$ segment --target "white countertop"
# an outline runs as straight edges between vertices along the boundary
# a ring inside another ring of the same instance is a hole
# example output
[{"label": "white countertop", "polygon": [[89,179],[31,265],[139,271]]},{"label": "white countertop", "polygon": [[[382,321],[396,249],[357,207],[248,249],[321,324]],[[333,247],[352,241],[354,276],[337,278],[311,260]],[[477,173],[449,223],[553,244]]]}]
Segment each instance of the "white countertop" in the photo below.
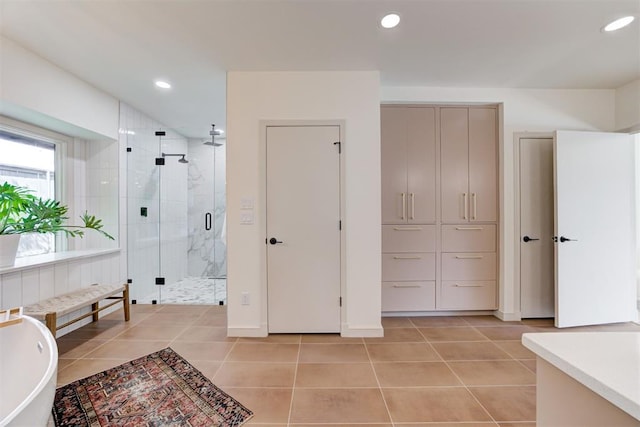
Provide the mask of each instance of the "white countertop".
[{"label": "white countertop", "polygon": [[521,343],[537,355],[638,420],[640,420],[640,332],[556,332],[552,333],[531,333],[523,334]]}]

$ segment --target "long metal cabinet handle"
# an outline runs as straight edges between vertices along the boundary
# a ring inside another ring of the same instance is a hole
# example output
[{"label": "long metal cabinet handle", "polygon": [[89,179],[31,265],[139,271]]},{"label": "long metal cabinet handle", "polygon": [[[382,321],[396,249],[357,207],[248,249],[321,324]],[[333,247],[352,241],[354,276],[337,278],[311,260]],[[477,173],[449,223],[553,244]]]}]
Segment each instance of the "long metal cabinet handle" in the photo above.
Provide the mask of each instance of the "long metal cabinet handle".
[{"label": "long metal cabinet handle", "polygon": [[463,194],[463,219],[466,220],[467,220],[467,215],[468,205],[467,198],[467,194],[465,191]]},{"label": "long metal cabinet handle", "polygon": [[414,193],[410,193],[410,200],[411,206],[410,213],[410,217],[409,219],[413,220],[415,215],[415,195]]},{"label": "long metal cabinet handle", "polygon": [[461,231],[479,231],[483,230],[483,227],[456,227],[456,230]]},{"label": "long metal cabinet handle", "polygon": [[472,203],[472,220],[475,220],[477,215],[477,208],[476,193],[471,193]]},{"label": "long metal cabinet handle", "polygon": [[484,257],[480,255],[470,255],[466,256],[462,255],[456,255],[455,258],[458,259],[481,259]]},{"label": "long metal cabinet handle", "polygon": [[401,219],[404,220],[406,215],[406,196],[404,192],[402,192],[401,195],[401,206],[402,204],[401,211],[402,209]]},{"label": "long metal cabinet handle", "polygon": [[421,231],[422,229],[422,227],[394,227],[394,230],[397,231]]},{"label": "long metal cabinet handle", "polygon": [[393,259],[398,260],[418,260],[423,258],[420,256],[394,256]]},{"label": "long metal cabinet handle", "polygon": [[419,285],[408,285],[394,284],[393,287],[396,288],[421,288],[421,286]]},{"label": "long metal cabinet handle", "polygon": [[461,287],[465,288],[478,287],[484,287],[484,285],[472,284],[465,285],[463,284],[459,284],[457,283],[452,285],[455,287]]}]

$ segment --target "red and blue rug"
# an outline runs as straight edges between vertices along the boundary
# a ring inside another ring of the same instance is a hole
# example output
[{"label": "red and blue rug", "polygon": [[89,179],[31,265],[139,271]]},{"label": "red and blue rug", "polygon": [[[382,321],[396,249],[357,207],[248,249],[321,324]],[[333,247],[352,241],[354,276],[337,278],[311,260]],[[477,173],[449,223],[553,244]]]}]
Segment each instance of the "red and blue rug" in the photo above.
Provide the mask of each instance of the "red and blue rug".
[{"label": "red and blue rug", "polygon": [[56,426],[92,427],[119,426],[240,426],[252,417],[253,413],[217,387],[199,371],[170,348],[159,351],[58,388],[54,399],[53,418]]}]

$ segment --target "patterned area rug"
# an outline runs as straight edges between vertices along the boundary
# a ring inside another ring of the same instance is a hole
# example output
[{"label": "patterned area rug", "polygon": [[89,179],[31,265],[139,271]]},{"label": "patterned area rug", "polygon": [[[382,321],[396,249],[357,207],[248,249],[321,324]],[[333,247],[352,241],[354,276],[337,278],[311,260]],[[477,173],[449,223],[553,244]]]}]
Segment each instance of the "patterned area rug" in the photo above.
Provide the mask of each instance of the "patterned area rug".
[{"label": "patterned area rug", "polygon": [[53,417],[56,426],[187,426],[240,426],[252,417],[253,413],[214,385],[206,377],[170,348],[162,350],[69,384],[57,389],[53,409]]}]

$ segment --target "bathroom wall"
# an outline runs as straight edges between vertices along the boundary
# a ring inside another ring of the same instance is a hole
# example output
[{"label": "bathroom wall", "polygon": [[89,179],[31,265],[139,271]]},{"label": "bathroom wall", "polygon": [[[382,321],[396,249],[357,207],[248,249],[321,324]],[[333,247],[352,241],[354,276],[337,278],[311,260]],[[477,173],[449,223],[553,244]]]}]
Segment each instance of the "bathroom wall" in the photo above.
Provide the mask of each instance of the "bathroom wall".
[{"label": "bathroom wall", "polygon": [[[162,153],[173,153],[188,154],[187,140],[175,132],[164,128],[162,124],[156,121],[126,104],[121,103],[120,114],[120,140],[126,151],[127,182],[128,278],[132,280],[131,289],[131,298],[139,300],[160,290],[155,284],[155,277],[164,277],[167,285],[187,276],[187,178],[189,165],[178,162],[179,157],[166,157],[164,166],[155,165],[156,158],[160,158]],[[165,129],[166,136],[156,136],[154,132]]]},{"label": "bathroom wall", "polygon": [[[202,140],[189,140],[188,145],[189,158],[188,197],[188,227],[189,231],[188,252],[188,275],[192,277],[226,277],[226,242],[224,229],[225,225],[226,203],[226,145],[216,146],[204,145]],[[210,230],[206,230],[205,221],[207,212],[211,214]]]}]

